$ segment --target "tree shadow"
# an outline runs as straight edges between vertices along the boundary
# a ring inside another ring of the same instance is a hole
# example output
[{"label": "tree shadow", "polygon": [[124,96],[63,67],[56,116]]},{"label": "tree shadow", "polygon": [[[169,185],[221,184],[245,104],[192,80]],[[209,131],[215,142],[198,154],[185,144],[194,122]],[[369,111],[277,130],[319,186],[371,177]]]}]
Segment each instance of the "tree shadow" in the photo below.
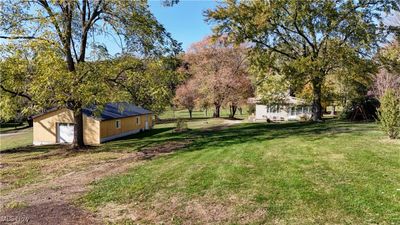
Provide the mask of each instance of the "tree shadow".
[{"label": "tree shadow", "polygon": [[[228,147],[240,144],[254,142],[254,143],[272,140],[288,138],[292,136],[298,137],[305,141],[313,141],[327,137],[334,138],[338,135],[349,133],[354,133],[355,136],[362,135],[362,132],[370,129],[370,126],[357,126],[353,123],[338,121],[331,121],[323,123],[300,122],[280,123],[255,123],[237,124],[229,126],[214,126],[221,129],[194,129],[179,133],[173,132],[173,127],[163,128],[158,128],[120,138],[103,144],[97,147],[91,147],[75,153],[89,152],[87,153],[111,151],[118,152],[120,151],[129,152],[141,151],[150,147],[183,143],[187,143],[178,148],[174,148],[173,152],[184,152],[199,151],[211,148]],[[63,148],[61,145],[46,145],[44,146],[30,146],[6,150],[1,151],[1,154],[37,152],[47,153],[54,150],[59,150]]]},{"label": "tree shadow", "polygon": [[131,151],[140,151],[145,148],[160,145],[164,143],[181,142],[185,142],[188,140],[192,140],[189,144],[173,151],[197,151],[213,147],[227,147],[239,144],[251,142],[260,142],[270,140],[288,138],[292,136],[300,137],[305,141],[314,141],[319,139],[328,137],[333,138],[337,135],[353,132],[360,132],[369,129],[358,126],[354,127],[350,122],[331,121],[323,123],[301,122],[279,123],[253,123],[232,125],[227,127],[223,125],[213,127],[205,129],[194,129],[179,133],[171,132],[173,128],[161,128],[157,129],[137,135],[129,136],[107,143],[100,151],[114,151],[118,150]]},{"label": "tree shadow", "polygon": [[0,133],[3,134],[17,133],[18,131],[26,129],[30,127],[29,125],[25,125],[27,126],[17,127],[18,128],[2,131]]},{"label": "tree shadow", "polygon": [[47,153],[54,150],[62,148],[59,146],[61,145],[42,145],[38,146],[28,145],[29,146],[20,147],[9,149],[4,150],[0,151],[0,154],[4,154],[23,153],[33,153],[37,152],[42,153]]},{"label": "tree shadow", "polygon": [[211,147],[228,147],[232,145],[240,144],[248,142],[260,142],[270,140],[288,138],[292,136],[300,137],[305,141],[315,141],[327,137],[334,138],[338,135],[349,133],[354,133],[354,135],[362,135],[361,132],[369,130],[368,127],[359,127],[361,126],[353,127],[351,123],[345,122],[332,121],[332,122],[319,123],[303,122],[281,123],[265,124],[261,123],[251,124],[245,124],[233,125],[224,129],[211,131],[203,131],[199,130],[195,131],[191,131],[193,136],[198,136],[193,143],[184,150],[189,151],[196,151]]}]

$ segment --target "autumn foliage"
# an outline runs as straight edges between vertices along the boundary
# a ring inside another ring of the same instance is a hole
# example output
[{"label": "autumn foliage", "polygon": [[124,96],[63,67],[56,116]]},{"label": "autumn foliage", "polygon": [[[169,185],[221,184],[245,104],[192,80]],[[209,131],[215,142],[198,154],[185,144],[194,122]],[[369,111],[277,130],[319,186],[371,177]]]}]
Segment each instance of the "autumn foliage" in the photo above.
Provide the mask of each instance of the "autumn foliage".
[{"label": "autumn foliage", "polygon": [[[239,106],[244,103],[248,97],[252,96],[253,92],[252,84],[247,71],[246,53],[247,49],[243,46],[239,46],[227,45],[224,36],[214,41],[210,36],[201,41],[193,44],[183,58],[185,62],[185,71],[192,76],[186,83],[177,89],[176,102],[190,111],[187,105],[193,106],[193,97],[195,97],[198,106],[206,105],[210,105],[214,106],[214,117],[220,117],[220,108],[225,105],[230,107],[230,117],[234,117],[236,111]],[[185,92],[187,96],[183,96]]]},{"label": "autumn foliage", "polygon": [[196,103],[196,100],[198,96],[193,80],[190,80],[190,81],[179,86],[176,91],[176,95],[174,99],[174,101],[176,104],[181,106],[185,108],[189,111],[190,118],[192,118],[192,112],[195,107]]}]

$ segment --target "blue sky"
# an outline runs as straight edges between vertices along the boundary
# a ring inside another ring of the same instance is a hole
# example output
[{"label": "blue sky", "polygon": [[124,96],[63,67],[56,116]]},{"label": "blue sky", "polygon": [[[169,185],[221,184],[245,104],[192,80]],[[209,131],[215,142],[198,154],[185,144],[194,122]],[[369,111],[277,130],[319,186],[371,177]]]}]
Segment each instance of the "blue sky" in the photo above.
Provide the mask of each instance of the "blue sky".
[{"label": "blue sky", "polygon": [[211,34],[211,30],[212,26],[207,24],[204,20],[203,11],[209,8],[214,8],[217,3],[211,0],[180,0],[180,2],[172,7],[165,7],[162,5],[160,0],[153,0],[148,2],[152,12],[156,17],[161,24],[163,24],[167,31],[171,33],[173,38],[178,41],[182,43],[183,50],[185,50],[193,43],[201,40],[205,36]]}]

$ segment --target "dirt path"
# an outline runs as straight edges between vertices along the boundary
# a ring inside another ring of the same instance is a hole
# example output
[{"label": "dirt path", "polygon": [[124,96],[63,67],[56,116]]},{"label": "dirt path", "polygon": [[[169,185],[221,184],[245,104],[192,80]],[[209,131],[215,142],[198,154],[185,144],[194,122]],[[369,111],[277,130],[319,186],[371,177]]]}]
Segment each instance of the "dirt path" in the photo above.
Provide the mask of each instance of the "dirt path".
[{"label": "dirt path", "polygon": [[[90,183],[108,176],[120,174],[132,167],[161,154],[167,154],[171,152],[184,147],[189,144],[192,140],[187,140],[183,142],[167,142],[161,145],[144,149],[140,152],[128,153],[122,153],[118,159],[110,160],[100,164],[91,165],[83,171],[69,173],[49,181],[37,183],[20,188],[10,193],[0,196],[1,209],[0,216],[0,224],[101,224],[101,218],[97,218],[95,215],[85,211],[71,204],[72,201],[87,191]],[[24,207],[8,208],[4,206],[13,202],[21,202],[30,204]]]},{"label": "dirt path", "polygon": [[[142,149],[141,151],[132,153],[121,153],[117,159],[108,160],[100,163],[91,163],[88,167],[81,171],[73,172],[60,176],[54,179],[46,180],[17,189],[9,193],[0,196],[0,204],[1,208],[0,215],[0,224],[102,224],[102,219],[92,213],[86,211],[72,204],[73,201],[88,191],[89,184],[94,181],[99,180],[105,177],[120,174],[127,170],[159,155],[167,154],[177,150],[181,149],[190,144],[193,140],[188,139],[184,141],[172,141],[148,148]],[[203,130],[219,130],[236,123],[227,123],[217,126],[208,128]],[[5,206],[13,202],[22,202],[28,204],[25,206],[12,208]],[[53,153],[47,153],[39,157],[48,157]]]}]

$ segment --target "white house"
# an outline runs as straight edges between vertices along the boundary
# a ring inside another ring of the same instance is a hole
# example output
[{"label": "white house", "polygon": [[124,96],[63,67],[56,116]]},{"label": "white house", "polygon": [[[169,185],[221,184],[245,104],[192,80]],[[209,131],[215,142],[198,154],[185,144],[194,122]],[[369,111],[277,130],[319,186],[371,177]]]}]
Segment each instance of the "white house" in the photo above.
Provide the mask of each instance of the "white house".
[{"label": "white house", "polygon": [[312,107],[303,100],[292,96],[287,96],[283,103],[279,104],[275,104],[265,105],[259,103],[259,100],[255,99],[253,100],[249,100],[249,102],[254,102],[256,107],[255,108],[255,120],[266,120],[268,119],[274,121],[282,121],[295,120],[308,119],[311,117],[311,113]]}]

